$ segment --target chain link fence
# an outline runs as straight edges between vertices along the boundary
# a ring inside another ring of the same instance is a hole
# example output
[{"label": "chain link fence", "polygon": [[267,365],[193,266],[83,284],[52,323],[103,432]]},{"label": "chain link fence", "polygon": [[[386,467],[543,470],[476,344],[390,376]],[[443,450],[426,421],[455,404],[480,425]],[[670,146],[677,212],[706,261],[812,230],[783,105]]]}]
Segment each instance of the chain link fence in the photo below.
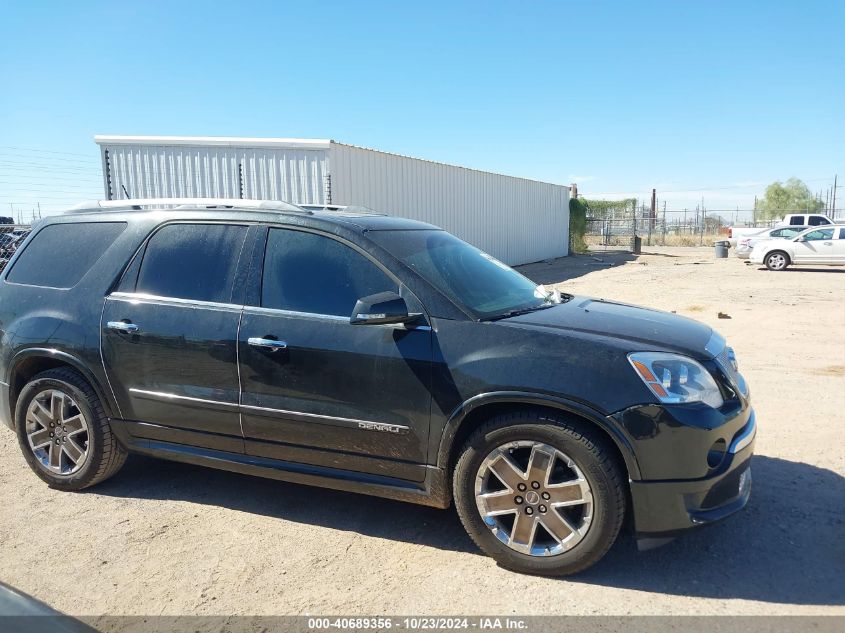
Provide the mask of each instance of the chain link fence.
[{"label": "chain link fence", "polygon": [[653,217],[646,211],[618,216],[595,218],[587,218],[585,240],[588,245],[593,247],[636,249],[636,237],[642,246],[696,246],[711,245],[716,241],[726,238],[728,231],[728,223],[723,217],[714,214],[709,216],[704,212],[662,212]]},{"label": "chain link fence", "polygon": [[0,226],[0,271],[1,273],[14,253],[31,230],[30,225],[22,225],[4,224]]}]

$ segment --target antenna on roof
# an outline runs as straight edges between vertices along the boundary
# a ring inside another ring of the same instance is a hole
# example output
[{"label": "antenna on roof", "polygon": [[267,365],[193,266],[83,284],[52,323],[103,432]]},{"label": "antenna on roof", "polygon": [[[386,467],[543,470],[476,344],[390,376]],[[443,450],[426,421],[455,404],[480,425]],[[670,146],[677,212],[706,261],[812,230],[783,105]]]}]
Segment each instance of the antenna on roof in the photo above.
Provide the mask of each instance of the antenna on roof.
[{"label": "antenna on roof", "polygon": [[128,192],[125,185],[121,183],[121,187],[127,199],[131,199],[131,197]]}]

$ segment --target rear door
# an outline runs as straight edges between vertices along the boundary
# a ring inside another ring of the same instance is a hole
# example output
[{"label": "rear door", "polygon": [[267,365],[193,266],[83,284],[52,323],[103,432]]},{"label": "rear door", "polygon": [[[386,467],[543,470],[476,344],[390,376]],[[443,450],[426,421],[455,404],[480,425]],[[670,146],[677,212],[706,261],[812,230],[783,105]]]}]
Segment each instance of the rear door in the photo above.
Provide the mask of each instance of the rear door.
[{"label": "rear door", "polygon": [[291,228],[269,228],[265,249],[255,259],[263,274],[256,282],[257,298],[245,308],[239,335],[242,422],[247,454],[416,481],[424,480],[429,428],[432,333],[425,321],[413,327],[386,325],[350,325],[349,318],[359,297],[390,290],[401,293],[414,311],[422,311],[415,298],[378,264],[355,246],[329,235]]},{"label": "rear door", "polygon": [[121,411],[132,433],[138,437],[176,442],[239,452],[243,451],[239,414],[239,387],[237,369],[237,331],[243,303],[239,296],[244,284],[239,281],[241,255],[248,232],[248,226],[222,223],[180,223],[167,224],[159,228],[136,256],[116,291],[106,298],[102,320],[102,355],[108,377]]},{"label": "rear door", "polygon": [[836,237],[839,238],[834,240],[834,255],[835,263],[841,264],[845,264],[845,228],[838,228]]}]

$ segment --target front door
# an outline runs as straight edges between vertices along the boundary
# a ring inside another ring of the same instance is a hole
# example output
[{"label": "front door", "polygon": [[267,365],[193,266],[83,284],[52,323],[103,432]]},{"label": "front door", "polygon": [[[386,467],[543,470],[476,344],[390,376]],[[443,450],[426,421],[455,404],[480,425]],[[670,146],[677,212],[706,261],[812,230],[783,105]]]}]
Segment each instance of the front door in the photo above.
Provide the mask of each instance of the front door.
[{"label": "front door", "polygon": [[107,297],[102,320],[102,354],[110,384],[130,432],[137,437],[243,452],[243,442],[240,428],[236,341],[242,306],[232,300],[239,259],[248,228],[238,225],[174,223],[164,226],[154,233],[141,254],[140,265],[133,263],[117,291]]},{"label": "front door", "polygon": [[835,259],[834,250],[834,228],[821,228],[809,232],[804,235],[801,241],[794,242],[795,247],[794,252],[794,259],[795,263],[806,264],[818,263],[816,264],[830,263]]},{"label": "front door", "polygon": [[304,230],[269,228],[258,305],[245,307],[239,335],[242,422],[247,454],[338,469],[423,481],[430,413],[431,330],[424,321],[416,327],[377,325],[350,325],[349,319],[358,298],[383,291],[401,292],[411,304],[416,299],[359,249],[332,237]]}]

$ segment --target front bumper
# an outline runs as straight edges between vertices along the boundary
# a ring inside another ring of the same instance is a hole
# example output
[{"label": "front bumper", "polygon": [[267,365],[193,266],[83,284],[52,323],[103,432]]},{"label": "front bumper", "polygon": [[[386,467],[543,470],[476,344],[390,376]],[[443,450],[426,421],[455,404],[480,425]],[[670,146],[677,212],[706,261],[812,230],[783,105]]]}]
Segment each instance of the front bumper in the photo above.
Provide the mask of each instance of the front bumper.
[{"label": "front bumper", "polygon": [[719,521],[744,508],[750,498],[751,488],[751,460],[754,442],[740,455],[733,456],[731,467],[720,475],[701,480],[669,482],[631,482],[631,490],[636,534],[638,539],[673,537],[686,530]]},{"label": "front bumper", "polygon": [[[724,418],[724,423],[719,425],[706,424],[698,428],[692,428],[664,418],[664,428],[658,431],[657,436],[668,434],[672,449],[665,443],[660,448],[660,453],[671,452],[659,466],[660,478],[630,482],[634,527],[638,539],[656,542],[661,539],[670,538],[686,530],[718,521],[742,509],[748,501],[751,491],[751,475],[750,470],[756,435],[756,419],[753,409],[747,406]],[[699,468],[695,463],[709,459],[712,454],[714,463],[711,468],[706,461],[702,467],[703,471],[691,477],[692,470],[683,471],[679,465],[686,463],[688,469]],[[724,450],[722,454],[701,449],[724,440]],[[671,472],[678,472],[672,479],[665,476]],[[646,451],[655,457],[654,447]],[[658,438],[652,437],[650,444]]]}]

